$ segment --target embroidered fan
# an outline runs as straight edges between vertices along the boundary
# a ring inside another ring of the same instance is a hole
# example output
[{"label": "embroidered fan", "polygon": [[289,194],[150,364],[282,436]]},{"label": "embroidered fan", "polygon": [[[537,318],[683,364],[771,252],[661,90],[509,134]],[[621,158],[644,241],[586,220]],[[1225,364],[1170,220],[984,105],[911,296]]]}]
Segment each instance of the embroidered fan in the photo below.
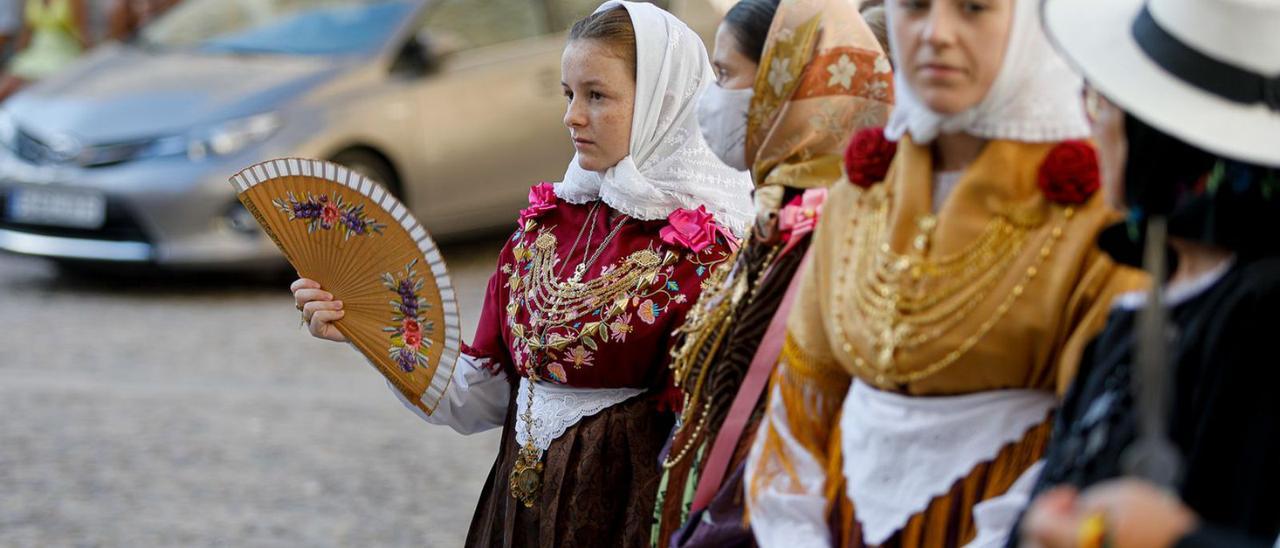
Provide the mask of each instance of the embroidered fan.
[{"label": "embroidered fan", "polygon": [[378,184],[336,164],[314,160],[290,158],[268,161],[250,167],[230,178],[240,200],[301,276],[313,279],[344,303],[345,317],[334,325],[406,397],[431,414],[448,386],[460,348],[460,329],[455,294],[440,253],[427,232],[399,201]]}]

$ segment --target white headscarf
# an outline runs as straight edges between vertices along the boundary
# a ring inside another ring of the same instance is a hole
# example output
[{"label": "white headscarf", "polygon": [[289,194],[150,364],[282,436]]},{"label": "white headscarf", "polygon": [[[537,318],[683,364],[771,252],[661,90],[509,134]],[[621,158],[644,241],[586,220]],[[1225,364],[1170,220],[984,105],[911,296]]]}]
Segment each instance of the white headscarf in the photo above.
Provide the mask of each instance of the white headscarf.
[{"label": "white headscarf", "polygon": [[[1002,67],[985,98],[969,110],[952,116],[945,116],[929,110],[910,88],[901,72],[895,75],[896,104],[885,132],[889,139],[898,140],[908,131],[915,143],[929,143],[940,133],[965,133],[982,138],[1031,142],[1049,142],[1084,138],[1091,134],[1080,96],[1084,80],[1057,54],[1044,33],[1040,21],[1040,0],[1015,0],[1012,27]],[[897,67],[905,66],[902,60],[903,51],[894,35],[892,22],[889,26],[892,53]]]},{"label": "white headscarf", "polygon": [[679,208],[694,209],[704,205],[717,222],[741,236],[754,214],[751,193],[753,184],[748,173],[735,170],[723,164],[705,143],[697,122],[696,107],[698,96],[712,81],[712,70],[701,38],[676,17],[650,4],[611,0],[601,5],[596,13],[621,5],[628,11],[635,32],[637,53],[636,90],[630,141],[630,154],[602,174],[581,169],[576,156],[569,166],[563,181],[554,187],[557,196],[572,203],[583,203],[600,199],[616,210],[641,220],[661,220]]}]

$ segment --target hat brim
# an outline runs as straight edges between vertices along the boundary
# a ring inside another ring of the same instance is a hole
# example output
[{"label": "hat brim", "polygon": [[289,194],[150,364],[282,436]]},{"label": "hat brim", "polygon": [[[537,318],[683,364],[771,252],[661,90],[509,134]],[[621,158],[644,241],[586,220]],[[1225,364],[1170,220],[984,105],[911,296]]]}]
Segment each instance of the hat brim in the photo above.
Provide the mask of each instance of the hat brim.
[{"label": "hat brim", "polygon": [[1043,0],[1043,16],[1047,33],[1093,88],[1128,113],[1177,138],[1212,153],[1237,160],[1271,166],[1280,166],[1280,114],[1261,104],[1248,105],[1232,102],[1189,85],[1161,68],[1142,51],[1133,36],[1132,26],[1145,0]]}]

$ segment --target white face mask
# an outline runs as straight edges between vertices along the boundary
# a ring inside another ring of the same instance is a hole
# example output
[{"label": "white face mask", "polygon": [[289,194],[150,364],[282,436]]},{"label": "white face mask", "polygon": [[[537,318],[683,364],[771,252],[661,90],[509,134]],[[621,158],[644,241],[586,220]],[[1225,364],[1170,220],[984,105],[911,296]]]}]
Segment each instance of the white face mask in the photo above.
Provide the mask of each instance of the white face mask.
[{"label": "white face mask", "polygon": [[752,88],[726,90],[718,85],[711,85],[700,97],[697,106],[697,116],[701,131],[711,150],[726,164],[738,170],[747,170],[745,155],[745,142],[748,112],[753,94]]}]

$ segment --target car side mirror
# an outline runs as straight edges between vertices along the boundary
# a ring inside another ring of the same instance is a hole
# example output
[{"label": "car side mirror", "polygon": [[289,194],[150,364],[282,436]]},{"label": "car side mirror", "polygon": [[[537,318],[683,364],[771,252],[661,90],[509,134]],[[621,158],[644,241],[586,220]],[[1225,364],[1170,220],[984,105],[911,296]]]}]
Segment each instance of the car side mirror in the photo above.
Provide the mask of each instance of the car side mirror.
[{"label": "car side mirror", "polygon": [[392,73],[411,76],[419,76],[431,73],[438,69],[438,65],[429,53],[428,48],[418,35],[406,42],[396,57],[391,68]]},{"label": "car side mirror", "polygon": [[415,75],[423,75],[433,73],[439,70],[449,57],[462,49],[459,41],[446,33],[434,33],[430,35],[425,30],[417,34],[405,44],[393,66],[393,72]]}]

